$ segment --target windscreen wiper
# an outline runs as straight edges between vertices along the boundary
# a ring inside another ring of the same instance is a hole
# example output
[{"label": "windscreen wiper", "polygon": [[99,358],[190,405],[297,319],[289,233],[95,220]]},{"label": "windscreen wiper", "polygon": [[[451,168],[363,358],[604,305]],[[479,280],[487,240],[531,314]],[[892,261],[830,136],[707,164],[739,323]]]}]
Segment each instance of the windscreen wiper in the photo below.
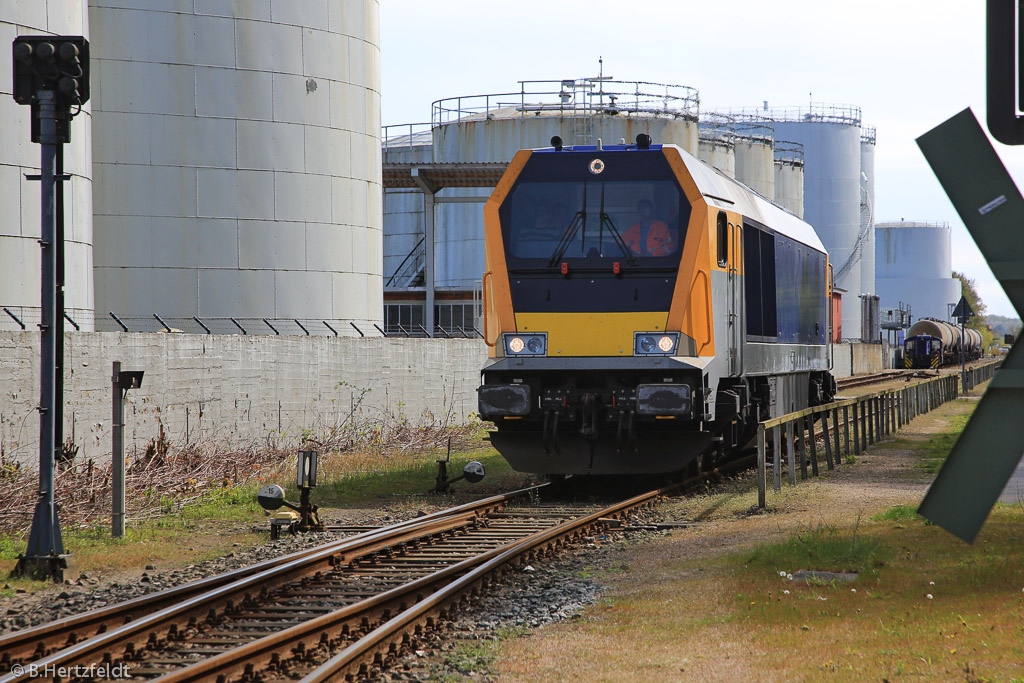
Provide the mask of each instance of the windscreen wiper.
[{"label": "windscreen wiper", "polygon": [[561,260],[580,228],[585,225],[586,219],[586,212],[581,210],[576,212],[572,220],[565,230],[560,241],[552,255],[548,265],[552,267],[558,264]]},{"label": "windscreen wiper", "polygon": [[584,181],[583,204],[583,208],[575,213],[572,220],[565,230],[549,261],[548,267],[553,267],[560,262],[572,241],[577,233],[582,227],[585,238],[587,196],[587,183]]},{"label": "windscreen wiper", "polygon": [[629,265],[634,266],[639,265],[632,251],[625,243],[610,217],[604,210],[605,196],[605,183],[602,182],[600,213],[600,226],[599,248],[603,249],[603,233],[606,223],[613,239],[626,258]]}]

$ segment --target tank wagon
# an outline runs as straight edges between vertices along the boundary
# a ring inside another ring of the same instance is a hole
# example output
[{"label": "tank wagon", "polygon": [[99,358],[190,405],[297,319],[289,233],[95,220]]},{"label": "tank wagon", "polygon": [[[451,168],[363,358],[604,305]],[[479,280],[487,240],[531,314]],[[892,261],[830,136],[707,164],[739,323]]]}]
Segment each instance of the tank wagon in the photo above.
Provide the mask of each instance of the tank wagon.
[{"label": "tank wagon", "polygon": [[959,363],[961,359],[961,345],[963,345],[965,359],[969,361],[980,358],[982,351],[982,338],[980,332],[967,327],[962,336],[960,328],[950,323],[941,320],[928,318],[919,320],[908,331],[904,344],[904,363],[906,368],[937,368],[944,365]]},{"label": "tank wagon", "polygon": [[674,145],[654,145],[642,134],[634,145],[564,147],[556,136],[550,148],[519,151],[485,206],[484,332],[490,350],[479,390],[479,414],[496,425],[489,438],[496,449],[519,471],[550,475],[667,473],[708,466],[751,440],[758,421],[832,400],[836,385],[830,373],[829,266],[825,248],[810,225]]}]

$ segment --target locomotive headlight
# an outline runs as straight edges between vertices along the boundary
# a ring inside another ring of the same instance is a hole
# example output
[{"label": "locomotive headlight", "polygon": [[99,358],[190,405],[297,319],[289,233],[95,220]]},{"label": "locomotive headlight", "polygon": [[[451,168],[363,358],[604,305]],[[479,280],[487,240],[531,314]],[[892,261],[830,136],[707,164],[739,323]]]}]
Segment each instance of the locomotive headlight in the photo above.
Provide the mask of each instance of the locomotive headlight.
[{"label": "locomotive headlight", "polygon": [[542,356],[546,355],[547,343],[547,333],[535,333],[533,334],[508,334],[504,335],[504,343],[506,356]]},{"label": "locomotive headlight", "polygon": [[636,332],[634,335],[634,355],[674,355],[678,346],[679,336],[679,332]]}]

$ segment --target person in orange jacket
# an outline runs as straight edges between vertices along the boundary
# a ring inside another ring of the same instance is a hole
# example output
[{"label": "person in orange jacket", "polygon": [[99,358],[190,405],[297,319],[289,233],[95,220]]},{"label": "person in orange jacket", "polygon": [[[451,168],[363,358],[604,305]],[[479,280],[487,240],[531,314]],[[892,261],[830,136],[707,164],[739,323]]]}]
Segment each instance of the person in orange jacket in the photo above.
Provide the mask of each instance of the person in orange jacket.
[{"label": "person in orange jacket", "polygon": [[626,230],[621,238],[635,255],[659,257],[669,255],[675,248],[667,224],[663,221],[653,218],[653,205],[648,199],[641,199],[636,206],[640,219]]}]

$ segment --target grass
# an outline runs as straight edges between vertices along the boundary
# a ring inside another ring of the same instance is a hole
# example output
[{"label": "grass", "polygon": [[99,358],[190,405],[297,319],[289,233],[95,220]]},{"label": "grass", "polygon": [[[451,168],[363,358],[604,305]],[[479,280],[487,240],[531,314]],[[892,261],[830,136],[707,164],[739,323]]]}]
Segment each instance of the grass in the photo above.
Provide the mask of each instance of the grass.
[{"label": "grass", "polygon": [[[873,510],[843,491],[841,474],[784,490],[769,500],[781,514],[743,517],[736,514],[749,499],[730,490],[664,506],[693,518],[701,514],[707,525],[673,533],[666,541],[621,548],[608,560],[607,567],[630,564],[630,572],[596,571],[610,591],[579,620],[547,626],[530,638],[504,641],[492,668],[514,680],[564,680],[569,677],[597,681],[640,680],[881,681],[1024,681],[1024,505],[997,505],[974,546],[968,546],[916,514],[916,503],[930,474],[943,461],[974,406],[959,401],[929,415],[928,434],[914,433],[878,445],[857,471],[867,477],[861,486],[872,487],[872,476],[890,476],[904,468],[914,476],[903,504],[877,504]],[[801,583],[779,575],[802,569],[860,572],[854,583]],[[894,471],[890,458],[903,458]]]},{"label": "grass", "polygon": [[[256,502],[258,488],[271,481],[285,486],[289,500],[297,501],[298,496],[293,487],[295,464],[293,457],[264,473],[260,480],[209,491],[193,503],[180,509],[168,504],[162,514],[151,520],[128,522],[124,538],[111,539],[109,523],[64,529],[65,548],[72,554],[78,569],[95,577],[120,572],[138,571],[150,563],[164,569],[225,555],[236,543],[249,547],[266,539],[266,515]],[[337,515],[330,508],[378,507],[383,503],[414,499],[425,505],[449,505],[452,497],[484,495],[528,483],[527,476],[514,472],[494,450],[483,444],[482,433],[465,448],[454,450],[448,468],[449,478],[459,475],[466,461],[480,460],[488,471],[483,483],[456,482],[449,496],[425,495],[434,485],[437,472],[436,461],[445,451],[426,450],[389,453],[355,451],[321,454],[318,478],[322,484],[313,490],[313,499],[328,520]],[[6,574],[15,567],[17,556],[25,551],[28,534],[0,533],[0,573]],[[52,584],[7,578],[8,588],[0,588],[0,598],[17,590],[36,591]]]},{"label": "grass", "polygon": [[917,512],[915,506],[903,505],[899,505],[889,508],[883,512],[873,516],[871,521],[889,521],[897,523],[904,523],[922,520],[921,516]]},{"label": "grass", "polygon": [[864,572],[882,564],[892,552],[871,535],[858,532],[858,527],[848,530],[829,525],[822,525],[807,529],[780,541],[761,545],[742,560],[744,568],[757,572],[765,572],[777,575],[780,569],[791,573],[799,569],[806,569],[837,572]]}]

